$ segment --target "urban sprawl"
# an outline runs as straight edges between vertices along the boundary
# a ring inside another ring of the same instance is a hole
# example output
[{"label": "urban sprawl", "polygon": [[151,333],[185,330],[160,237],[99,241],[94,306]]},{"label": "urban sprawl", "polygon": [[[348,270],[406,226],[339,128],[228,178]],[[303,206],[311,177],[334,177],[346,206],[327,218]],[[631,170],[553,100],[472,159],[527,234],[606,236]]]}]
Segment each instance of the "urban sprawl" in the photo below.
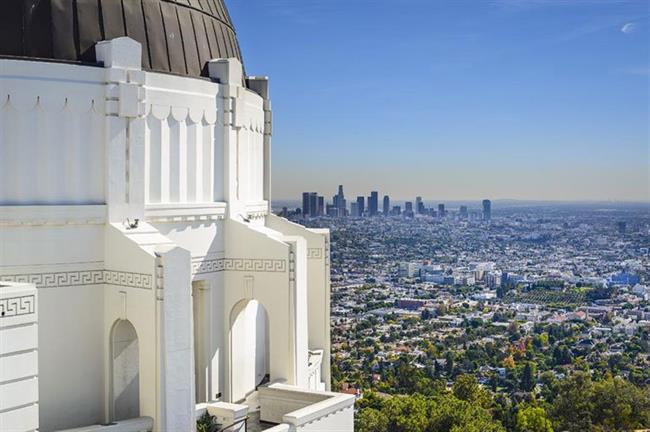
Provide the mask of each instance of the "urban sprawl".
[{"label": "urban sprawl", "polygon": [[[594,383],[592,409],[603,396],[596,391],[598,383],[619,382],[645,396],[638,403],[647,404],[650,379],[650,258],[650,219],[647,205],[551,204],[506,203],[497,207],[490,200],[452,207],[441,203],[428,208],[421,197],[398,207],[385,195],[380,209],[378,192],[355,198],[348,207],[341,185],[330,204],[315,192],[303,193],[302,208],[278,210],[284,216],[312,228],[331,229],[332,309],[332,356],[334,387],[359,396],[358,430],[382,430],[371,418],[385,412],[390,395],[428,394],[430,388],[442,387],[451,395],[471,381],[490,394],[489,421],[508,430],[521,430],[521,413],[542,415],[558,430],[590,430],[599,420],[596,413],[580,413],[585,419],[572,419],[568,406],[579,402],[560,395],[582,375]],[[632,413],[628,425],[645,426],[650,406]]]}]

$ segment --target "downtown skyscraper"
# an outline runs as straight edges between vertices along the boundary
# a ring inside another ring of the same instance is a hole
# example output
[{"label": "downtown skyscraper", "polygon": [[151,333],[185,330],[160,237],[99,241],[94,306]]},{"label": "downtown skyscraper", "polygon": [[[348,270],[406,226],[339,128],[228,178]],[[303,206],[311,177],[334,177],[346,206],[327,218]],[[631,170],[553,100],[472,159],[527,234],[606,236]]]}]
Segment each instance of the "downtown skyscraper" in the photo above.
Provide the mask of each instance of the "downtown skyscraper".
[{"label": "downtown skyscraper", "polygon": [[482,201],[483,213],[483,220],[488,221],[492,220],[491,219],[491,201],[487,199],[486,199]]},{"label": "downtown skyscraper", "polygon": [[378,192],[376,191],[372,191],[370,196],[368,198],[368,212],[369,216],[376,216],[378,213]]},{"label": "downtown skyscraper", "polygon": [[383,198],[383,213],[386,217],[387,216],[390,214],[390,199],[388,195],[385,195]]}]

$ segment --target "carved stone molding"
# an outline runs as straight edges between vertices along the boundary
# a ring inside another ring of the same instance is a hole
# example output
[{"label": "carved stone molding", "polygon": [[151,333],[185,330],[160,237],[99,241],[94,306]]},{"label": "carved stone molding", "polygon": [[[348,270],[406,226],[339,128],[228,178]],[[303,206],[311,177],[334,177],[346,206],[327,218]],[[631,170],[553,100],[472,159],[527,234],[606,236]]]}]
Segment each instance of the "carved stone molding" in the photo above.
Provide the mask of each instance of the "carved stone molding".
[{"label": "carved stone molding", "polygon": [[307,253],[307,258],[310,259],[321,259],[324,257],[323,250],[324,249],[318,248],[308,248]]},{"label": "carved stone molding", "polygon": [[0,280],[15,282],[29,283],[33,284],[38,288],[53,288],[103,284],[134,288],[151,289],[153,284],[152,275],[148,274],[110,270],[81,270],[60,272],[40,273],[10,274],[0,275]]},{"label": "carved stone molding", "polygon": [[270,272],[281,273],[286,272],[287,266],[286,260],[280,259],[263,259],[241,258],[218,258],[192,262],[192,274],[199,274],[212,273],[226,271],[257,272]]},{"label": "carved stone molding", "polygon": [[17,317],[15,316],[27,315],[35,313],[35,309],[36,299],[34,294],[29,295],[15,297],[0,298],[0,318]]}]

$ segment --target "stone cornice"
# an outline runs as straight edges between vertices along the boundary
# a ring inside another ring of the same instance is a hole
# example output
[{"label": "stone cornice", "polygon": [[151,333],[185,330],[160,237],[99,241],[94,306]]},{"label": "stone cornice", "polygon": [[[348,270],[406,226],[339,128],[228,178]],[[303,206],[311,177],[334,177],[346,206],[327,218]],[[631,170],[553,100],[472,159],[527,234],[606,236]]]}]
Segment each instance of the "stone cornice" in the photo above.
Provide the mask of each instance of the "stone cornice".
[{"label": "stone cornice", "polygon": [[227,204],[222,202],[214,202],[216,203],[194,204],[175,204],[147,205],[145,208],[145,218],[147,222],[156,223],[196,222],[209,222],[217,220],[224,220],[226,213]]}]

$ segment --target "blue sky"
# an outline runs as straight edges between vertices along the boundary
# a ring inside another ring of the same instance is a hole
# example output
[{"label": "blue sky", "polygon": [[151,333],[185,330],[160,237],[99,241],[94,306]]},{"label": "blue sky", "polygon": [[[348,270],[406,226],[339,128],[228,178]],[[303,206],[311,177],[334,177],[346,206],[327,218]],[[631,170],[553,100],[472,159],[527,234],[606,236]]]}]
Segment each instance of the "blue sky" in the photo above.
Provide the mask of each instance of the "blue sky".
[{"label": "blue sky", "polygon": [[274,113],[273,160],[273,197],[284,199],[297,198],[302,191],[311,190],[331,196],[341,182],[349,195],[366,194],[371,188],[398,198],[458,199],[619,200],[650,201],[649,85],[650,73],[649,0],[227,0],[237,30],[248,75],[269,75]]}]

